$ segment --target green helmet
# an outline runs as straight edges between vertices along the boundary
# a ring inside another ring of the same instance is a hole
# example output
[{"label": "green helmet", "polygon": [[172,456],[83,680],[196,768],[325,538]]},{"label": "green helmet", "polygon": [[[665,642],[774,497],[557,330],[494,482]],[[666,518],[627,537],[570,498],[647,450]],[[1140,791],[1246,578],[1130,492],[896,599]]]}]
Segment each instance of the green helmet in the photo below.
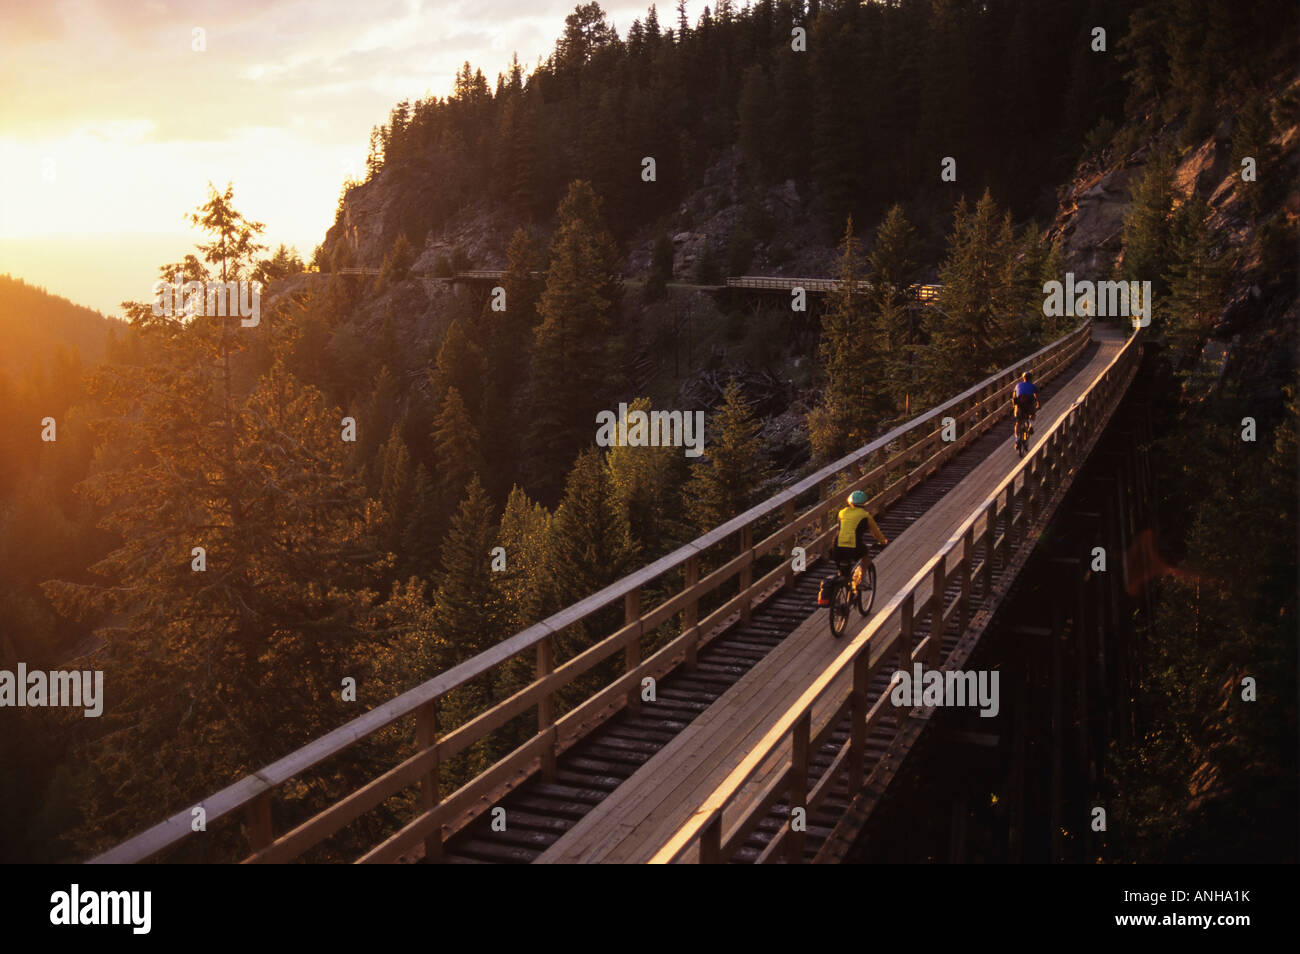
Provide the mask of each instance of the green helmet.
[{"label": "green helmet", "polygon": [[852,492],[848,497],[847,501],[850,505],[860,507],[865,506],[868,500],[867,494],[861,490]]}]

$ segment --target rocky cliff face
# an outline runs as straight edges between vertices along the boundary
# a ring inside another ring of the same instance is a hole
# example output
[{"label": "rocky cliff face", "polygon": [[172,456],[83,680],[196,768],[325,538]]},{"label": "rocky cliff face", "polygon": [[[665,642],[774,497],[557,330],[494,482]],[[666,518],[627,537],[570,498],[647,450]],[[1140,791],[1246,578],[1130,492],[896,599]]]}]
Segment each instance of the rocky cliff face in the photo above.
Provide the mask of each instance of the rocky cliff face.
[{"label": "rocky cliff face", "polygon": [[[1092,158],[1081,165],[1074,180],[1064,191],[1056,217],[1047,232],[1048,239],[1061,238],[1065,254],[1065,267],[1081,277],[1107,278],[1116,265],[1122,264],[1122,234],[1124,218],[1130,207],[1132,190],[1143,174],[1153,149],[1175,140],[1182,132],[1182,120],[1162,127],[1153,140],[1145,141],[1137,149],[1121,154],[1114,145],[1100,158]],[[1210,227],[1224,239],[1226,245],[1246,253],[1237,263],[1238,276],[1246,275],[1260,264],[1240,169],[1231,162],[1231,138],[1236,125],[1236,115],[1229,115],[1207,138],[1182,151],[1174,172],[1175,204],[1183,202],[1195,194],[1206,201],[1211,211]],[[1294,122],[1279,131],[1272,144],[1280,156],[1274,174],[1288,177],[1291,185],[1282,214],[1294,228],[1300,197],[1294,184],[1300,180],[1300,131]],[[1300,90],[1300,77],[1279,78],[1273,93],[1273,99]]]}]

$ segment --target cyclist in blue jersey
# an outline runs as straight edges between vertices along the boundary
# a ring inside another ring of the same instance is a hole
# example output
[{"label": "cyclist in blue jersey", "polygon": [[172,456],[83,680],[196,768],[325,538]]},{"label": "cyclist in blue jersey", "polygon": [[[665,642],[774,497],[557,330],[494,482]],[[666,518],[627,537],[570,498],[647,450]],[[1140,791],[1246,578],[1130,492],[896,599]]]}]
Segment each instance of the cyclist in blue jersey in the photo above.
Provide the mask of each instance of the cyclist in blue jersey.
[{"label": "cyclist in blue jersey", "polygon": [[1012,398],[1015,418],[1022,418],[1027,420],[1027,433],[1032,434],[1034,414],[1040,408],[1039,393],[1037,388],[1033,383],[1031,373],[1027,371],[1022,373],[1020,381],[1014,386]]}]

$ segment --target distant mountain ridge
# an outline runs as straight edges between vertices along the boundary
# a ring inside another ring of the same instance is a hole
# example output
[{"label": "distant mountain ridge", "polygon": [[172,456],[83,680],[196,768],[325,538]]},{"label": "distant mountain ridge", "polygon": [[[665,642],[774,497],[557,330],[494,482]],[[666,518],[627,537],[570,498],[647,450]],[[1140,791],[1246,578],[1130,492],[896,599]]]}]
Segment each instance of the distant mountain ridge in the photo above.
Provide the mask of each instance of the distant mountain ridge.
[{"label": "distant mountain ridge", "polygon": [[125,324],[13,276],[0,274],[0,370],[13,375],[20,374],[35,363],[43,365],[62,347],[70,349],[79,355],[84,365],[102,362],[111,333],[125,330]]}]

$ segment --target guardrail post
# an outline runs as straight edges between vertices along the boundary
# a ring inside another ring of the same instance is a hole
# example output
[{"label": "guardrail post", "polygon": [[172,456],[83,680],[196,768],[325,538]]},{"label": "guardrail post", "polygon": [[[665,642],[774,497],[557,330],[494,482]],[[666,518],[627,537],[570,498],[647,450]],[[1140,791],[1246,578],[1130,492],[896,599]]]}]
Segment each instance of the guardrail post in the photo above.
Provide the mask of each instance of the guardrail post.
[{"label": "guardrail post", "polygon": [[[434,749],[433,761],[428,772],[421,777],[421,807],[424,812],[431,811],[439,802],[439,767],[436,750],[437,735],[436,722],[436,712],[437,704],[436,700],[421,705],[416,712],[416,734],[417,748],[421,751]],[[424,840],[425,858],[430,862],[439,860],[442,856],[442,827],[440,823]]]},{"label": "guardrail post", "polygon": [[251,853],[257,853],[269,845],[273,839],[273,830],[271,812],[271,791],[265,791],[252,800],[245,809],[247,832]]},{"label": "guardrail post", "polygon": [[[738,575],[738,593],[744,594],[753,583],[753,563],[748,566],[743,567]],[[747,524],[740,532],[739,553],[744,554],[753,547],[753,528],[752,524]],[[751,613],[751,600],[747,597],[741,601],[740,618],[742,624],[746,624],[750,621]]]},{"label": "guardrail post", "polygon": [[1013,487],[1009,484],[1005,489],[1006,497],[1003,512],[1003,531],[1001,537],[1001,548],[1004,567],[1009,564],[1013,548],[1013,513],[1015,501]]},{"label": "guardrail post", "polygon": [[[541,775],[547,781],[554,781],[557,772],[555,739],[553,731],[555,716],[555,692],[547,692],[542,695],[538,702],[538,734],[551,733],[551,740],[544,745],[541,755]],[[536,673],[538,681],[548,677],[554,672],[554,649],[553,634],[548,634],[537,642],[536,655]]]},{"label": "guardrail post", "polygon": [[850,706],[850,717],[851,721],[848,760],[848,790],[851,798],[861,787],[863,779],[866,734],[867,700],[869,661],[869,646],[863,648],[854,660]]},{"label": "guardrail post", "polygon": [[964,633],[969,623],[971,614],[972,570],[975,557],[974,552],[974,523],[972,522],[965,532],[963,540],[963,555],[961,563],[961,587],[959,619],[960,623],[960,631]]},{"label": "guardrail post", "polygon": [[[698,597],[691,597],[683,610],[683,632],[691,632],[696,627],[698,620]],[[687,559],[684,569],[684,590],[690,590],[698,582],[699,564],[698,554],[694,554]],[[695,669],[697,664],[699,635],[697,631],[687,642],[684,666],[689,671]]]},{"label": "guardrail post", "polygon": [[717,864],[722,862],[721,845],[722,811],[718,809],[713,812],[701,831],[699,845],[699,860],[701,864]]},{"label": "guardrail post", "polygon": [[[624,616],[625,625],[633,624],[641,618],[641,589],[637,588],[630,591],[625,595]],[[641,634],[639,631],[628,643],[625,650],[625,672],[631,672],[639,666],[642,660],[641,645]],[[641,709],[641,694],[638,686],[634,686],[627,691],[627,709],[632,716],[639,716]]]},{"label": "guardrail post", "polygon": [[[795,504],[793,499],[789,499],[782,505],[782,527],[788,527],[795,522]],[[792,535],[790,541],[782,549],[781,554],[784,558],[788,559],[791,555],[793,548],[796,544],[796,538]]]},{"label": "guardrail post", "polygon": [[927,650],[927,662],[930,668],[939,668],[941,660],[941,647],[944,628],[946,576],[946,557],[940,557],[933,570],[931,604],[931,643]]},{"label": "guardrail post", "polygon": [[802,862],[805,836],[805,830],[795,830],[793,823],[793,813],[796,808],[804,808],[804,828],[808,820],[807,791],[810,741],[811,709],[804,711],[793,728],[791,774],[789,793],[790,829],[786,845],[786,863],[797,864]]},{"label": "guardrail post", "polygon": [[909,592],[904,598],[900,608],[899,661],[898,669],[911,674],[912,641],[914,626],[914,592]]},{"label": "guardrail post", "polygon": [[984,559],[981,571],[981,589],[982,599],[987,600],[991,597],[995,553],[996,533],[997,503],[995,499],[986,510],[985,521],[985,536]]}]

